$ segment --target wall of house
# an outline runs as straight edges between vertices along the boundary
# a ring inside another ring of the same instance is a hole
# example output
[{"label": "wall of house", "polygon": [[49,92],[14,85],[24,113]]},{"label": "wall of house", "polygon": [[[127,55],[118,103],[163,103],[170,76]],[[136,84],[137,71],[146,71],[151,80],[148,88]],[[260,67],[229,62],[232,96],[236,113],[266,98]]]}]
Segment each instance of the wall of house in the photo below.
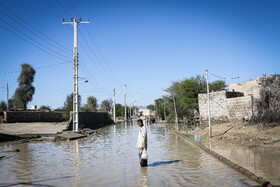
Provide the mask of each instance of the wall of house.
[{"label": "wall of house", "polygon": [[260,77],[255,80],[246,82],[237,83],[233,83],[229,85],[229,90],[231,91],[233,90],[237,92],[241,92],[244,93],[244,96],[249,96],[253,95],[254,98],[260,98],[260,86],[259,81],[258,81]]},{"label": "wall of house", "polygon": [[[211,121],[220,123],[224,122],[239,121],[249,120],[252,115],[252,97],[250,96],[239,97],[233,98],[226,98],[228,92],[224,91],[220,91],[218,92],[213,92],[209,94],[210,96],[210,105],[211,117]],[[208,101],[207,94],[200,94],[198,95],[199,105],[200,119],[201,123],[205,123],[208,122]]]}]

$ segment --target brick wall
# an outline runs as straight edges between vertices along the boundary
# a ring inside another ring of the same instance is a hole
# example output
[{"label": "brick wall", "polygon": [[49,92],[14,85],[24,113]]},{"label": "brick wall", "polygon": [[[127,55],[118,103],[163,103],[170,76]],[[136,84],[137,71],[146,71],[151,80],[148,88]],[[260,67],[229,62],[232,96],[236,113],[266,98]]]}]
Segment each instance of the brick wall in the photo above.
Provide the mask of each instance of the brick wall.
[{"label": "brick wall", "polygon": [[[210,95],[210,101],[211,119],[213,122],[217,122],[219,123],[223,122],[238,121],[243,121],[243,118],[247,120],[251,117],[252,113],[252,100],[251,96],[238,97],[234,98],[226,98],[227,96],[227,92],[225,91],[220,91],[218,92],[211,92]],[[205,123],[208,119],[208,101],[207,94],[199,94],[198,97],[199,103],[199,107],[201,123]]]}]

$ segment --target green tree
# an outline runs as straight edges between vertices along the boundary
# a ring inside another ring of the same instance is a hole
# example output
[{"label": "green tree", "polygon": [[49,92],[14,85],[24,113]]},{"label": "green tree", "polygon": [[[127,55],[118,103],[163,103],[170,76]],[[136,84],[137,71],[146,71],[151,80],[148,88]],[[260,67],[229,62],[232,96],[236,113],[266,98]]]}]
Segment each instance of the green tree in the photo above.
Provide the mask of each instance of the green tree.
[{"label": "green tree", "polygon": [[152,111],[156,110],[155,109],[155,105],[151,104],[149,105],[147,105],[146,108]]},{"label": "green tree", "polygon": [[97,111],[98,103],[97,105],[97,100],[94,96],[90,96],[87,98],[87,102],[81,109],[81,111],[88,112],[93,112]]},{"label": "green tree", "polygon": [[[201,93],[206,93],[207,89],[206,81],[204,77],[202,76],[197,75],[196,77],[187,78],[182,81],[179,81],[173,82],[173,84],[168,88],[165,91],[169,93],[170,95],[165,96],[164,99],[166,102],[167,110],[170,114],[169,117],[170,119],[174,119],[174,107],[173,96],[174,96],[176,104],[177,111],[179,119],[181,118],[181,119],[185,117],[190,118],[192,118],[194,114],[194,111],[199,111],[198,100],[198,94]],[[210,90],[216,91],[223,90],[226,86],[225,81],[222,81],[218,80],[220,81],[215,81],[209,84]]]},{"label": "green tree", "polygon": [[40,110],[51,110],[50,106],[48,106],[42,105],[40,108]]},{"label": "green tree", "polygon": [[7,109],[7,104],[3,101],[1,101],[0,106],[0,111],[3,111]]},{"label": "green tree", "polygon": [[165,119],[164,112],[165,102],[163,98],[160,98],[155,100],[156,115],[163,119]]},{"label": "green tree", "polygon": [[9,106],[8,105],[9,109],[15,107],[15,103],[13,98],[11,98],[7,101],[9,102],[8,104]]},{"label": "green tree", "polygon": [[107,112],[111,111],[112,107],[112,100],[108,100],[110,99],[106,100],[103,100],[100,106],[100,110],[103,111],[107,111]]},{"label": "green tree", "polygon": [[[68,119],[70,116],[70,111],[73,111],[73,93],[70,94],[66,96],[66,101],[65,99],[64,105],[62,109],[63,114],[64,118]],[[78,95],[78,104],[79,108],[81,104],[81,97],[82,96]]]},{"label": "green tree", "polygon": [[35,88],[32,84],[34,80],[34,77],[36,72],[32,66],[28,64],[22,64],[21,66],[22,68],[21,73],[17,80],[18,82],[18,87],[15,92],[14,97],[14,102],[15,106],[21,108],[26,109],[27,105],[28,102],[32,101],[33,94],[35,93]]},{"label": "green tree", "polygon": [[117,104],[115,105],[116,111],[116,117],[124,117],[124,106],[120,105],[122,104]]},{"label": "green tree", "polygon": [[220,91],[225,89],[227,85],[226,86],[225,81],[221,80],[216,80],[218,81],[215,81],[209,84],[209,89],[210,93],[212,91]]}]

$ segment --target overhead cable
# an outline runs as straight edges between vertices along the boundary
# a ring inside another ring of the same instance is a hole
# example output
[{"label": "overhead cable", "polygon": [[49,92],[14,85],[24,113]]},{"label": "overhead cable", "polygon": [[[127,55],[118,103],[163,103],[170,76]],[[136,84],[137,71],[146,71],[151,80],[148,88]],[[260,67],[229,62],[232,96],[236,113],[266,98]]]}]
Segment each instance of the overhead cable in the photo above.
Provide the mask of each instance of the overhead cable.
[{"label": "overhead cable", "polygon": [[[48,39],[45,39],[28,28],[24,25],[8,14],[2,10],[0,9],[1,12],[14,21],[19,25],[25,29],[26,30],[33,34],[45,42],[61,51],[65,52],[66,53],[70,54],[71,50],[68,49],[58,43],[49,37],[45,35],[37,29],[35,28],[30,24],[18,16],[13,12],[2,4],[0,3],[1,7],[2,6],[14,14],[15,16],[26,24],[28,25],[37,32],[43,36],[47,38]],[[56,45],[53,44],[48,41],[51,41],[55,43]],[[61,49],[62,48],[64,49]],[[66,51],[67,50],[69,51]]]},{"label": "overhead cable", "polygon": [[66,58],[70,58],[62,54],[57,52],[54,50],[52,50],[52,49],[37,41],[32,38],[19,30],[13,26],[9,24],[9,23],[4,20],[0,18],[0,20],[8,25],[15,30],[31,40],[36,43],[49,50],[49,51],[53,51],[52,52],[57,54],[58,55],[62,56]]},{"label": "overhead cable", "polygon": [[[68,63],[70,63],[73,61],[63,61],[65,62],[61,62],[56,64],[51,64],[43,66],[36,67],[34,68],[35,70],[44,69],[52,67],[57,66]],[[0,75],[10,74],[19,73],[22,71],[20,70],[15,70],[17,71],[2,72],[0,72]]]}]

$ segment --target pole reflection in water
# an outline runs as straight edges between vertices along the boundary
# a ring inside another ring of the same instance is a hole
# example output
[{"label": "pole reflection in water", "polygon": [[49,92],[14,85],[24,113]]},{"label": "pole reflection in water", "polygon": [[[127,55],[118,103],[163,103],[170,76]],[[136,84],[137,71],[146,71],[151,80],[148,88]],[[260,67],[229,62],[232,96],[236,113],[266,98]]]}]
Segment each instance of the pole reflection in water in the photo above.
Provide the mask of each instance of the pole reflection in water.
[{"label": "pole reflection in water", "polygon": [[79,153],[80,155],[79,150],[79,144],[78,140],[73,140],[75,141],[70,142],[70,148],[73,149],[74,157],[74,163],[73,168],[75,175],[75,177],[74,186],[78,186],[80,183],[81,178],[80,173],[80,167],[81,163]]},{"label": "pole reflection in water", "polygon": [[144,168],[140,168],[139,177],[139,181],[137,185],[137,186],[142,187],[147,187],[149,186],[148,179],[148,168],[146,167],[142,167]]}]

